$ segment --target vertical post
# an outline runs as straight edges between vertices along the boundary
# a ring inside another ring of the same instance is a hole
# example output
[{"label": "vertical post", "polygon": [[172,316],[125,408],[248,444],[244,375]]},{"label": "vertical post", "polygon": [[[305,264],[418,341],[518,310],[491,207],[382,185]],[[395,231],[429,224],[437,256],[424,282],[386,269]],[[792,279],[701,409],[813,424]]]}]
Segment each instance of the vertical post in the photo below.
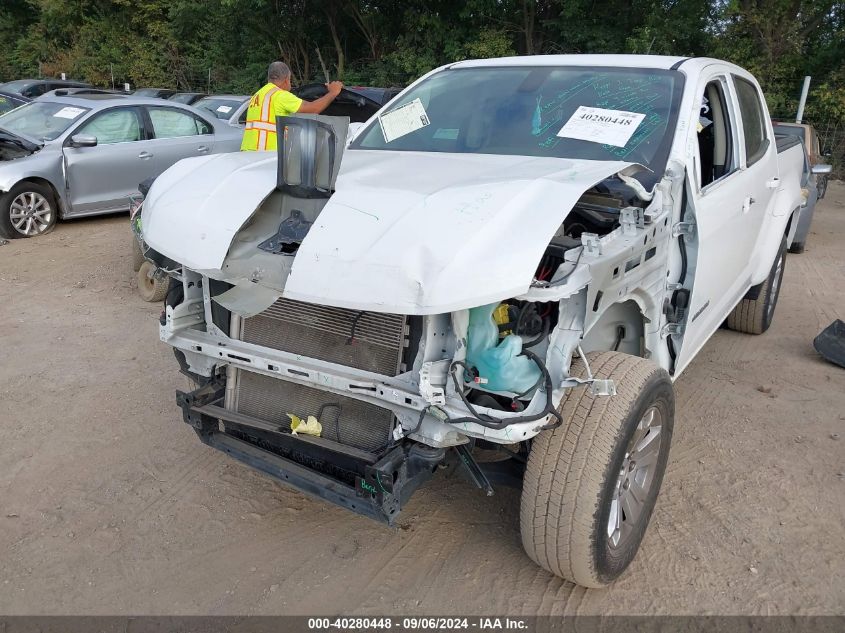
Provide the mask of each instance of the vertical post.
[{"label": "vertical post", "polygon": [[796,123],[802,123],[803,116],[809,88],[811,76],[805,76],[801,95],[798,110],[796,117]]},{"label": "vertical post", "polygon": [[113,69],[113,64],[110,64],[111,85],[111,87],[114,91],[115,85]]},{"label": "vertical post", "polygon": [[41,79],[42,77],[42,63],[39,59],[38,66],[38,78]]},{"label": "vertical post", "polygon": [[207,90],[207,94],[211,94],[211,87],[210,89],[211,83],[211,67],[209,67],[208,71]]}]

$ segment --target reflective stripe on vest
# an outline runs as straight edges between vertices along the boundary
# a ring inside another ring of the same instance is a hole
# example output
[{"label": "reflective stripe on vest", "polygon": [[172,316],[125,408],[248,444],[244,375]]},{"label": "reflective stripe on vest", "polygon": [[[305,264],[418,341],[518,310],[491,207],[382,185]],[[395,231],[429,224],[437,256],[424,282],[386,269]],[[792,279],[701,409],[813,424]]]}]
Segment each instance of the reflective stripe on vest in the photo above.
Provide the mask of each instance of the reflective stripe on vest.
[{"label": "reflective stripe on vest", "polygon": [[247,122],[245,126],[245,130],[250,130],[254,129],[259,130],[264,130],[270,132],[276,132],[276,127],[275,123],[268,123],[261,121],[255,121],[251,122]]},{"label": "reflective stripe on vest", "polygon": [[257,150],[261,151],[266,150],[268,134],[268,132],[275,134],[276,130],[275,125],[271,120],[271,112],[274,113],[272,107],[272,99],[275,94],[281,90],[277,87],[274,87],[265,94],[262,101],[261,112],[261,122],[253,122],[253,124],[262,123],[268,127],[257,127],[259,130]]}]

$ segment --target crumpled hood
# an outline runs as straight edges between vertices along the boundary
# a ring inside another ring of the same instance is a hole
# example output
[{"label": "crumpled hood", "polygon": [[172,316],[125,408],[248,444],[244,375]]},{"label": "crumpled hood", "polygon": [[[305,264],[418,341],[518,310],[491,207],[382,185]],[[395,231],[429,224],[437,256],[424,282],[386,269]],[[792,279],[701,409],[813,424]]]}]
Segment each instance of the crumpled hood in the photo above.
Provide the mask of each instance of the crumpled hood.
[{"label": "crumpled hood", "polygon": [[[498,155],[346,150],[335,190],[298,250],[284,288],[277,289],[284,297],[314,303],[355,309],[412,314],[435,314],[481,305],[526,293],[547,245],[580,196],[598,182],[632,165],[628,163]],[[276,153],[245,152],[182,160],[157,179],[144,206],[143,237],[152,248],[198,272],[224,280],[223,263],[234,236],[276,185]]]},{"label": "crumpled hood", "polygon": [[631,165],[631,163],[492,155],[351,150],[345,153],[335,192],[300,247],[282,296],[303,301],[349,308],[413,314],[439,313],[486,304],[526,292],[548,243],[581,195],[595,184]]},{"label": "crumpled hood", "polygon": [[260,204],[276,187],[276,152],[239,152],[195,157],[181,160],[168,169],[155,180],[142,208],[142,230],[144,241],[156,251],[193,270],[211,274],[222,267],[226,254],[235,235]]}]

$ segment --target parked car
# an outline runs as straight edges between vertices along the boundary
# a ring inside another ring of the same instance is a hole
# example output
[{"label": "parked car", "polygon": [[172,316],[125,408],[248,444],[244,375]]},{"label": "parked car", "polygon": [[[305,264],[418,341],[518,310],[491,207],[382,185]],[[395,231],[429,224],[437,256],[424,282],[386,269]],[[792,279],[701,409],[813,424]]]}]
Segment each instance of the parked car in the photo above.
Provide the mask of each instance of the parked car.
[{"label": "parked car", "polygon": [[125,95],[78,95],[65,97],[44,97],[0,116],[0,235],[6,238],[31,237],[50,231],[59,217],[63,219],[128,210],[128,197],[145,178],[159,174],[182,158],[238,150],[241,139],[241,132],[187,106]]},{"label": "parked car", "polygon": [[246,95],[235,95],[223,94],[221,95],[209,95],[195,102],[193,106],[210,112],[219,120],[226,121],[232,125],[245,125],[246,113],[250,96]]},{"label": "parked car", "polygon": [[[826,163],[826,159],[831,155],[829,150],[820,148],[820,142],[819,137],[814,127],[809,124],[802,124],[791,122],[783,122],[777,121],[772,123],[776,134],[783,134],[797,136],[801,139],[808,155],[810,166],[812,167]],[[829,171],[817,174],[814,178],[816,182],[818,193],[818,199],[822,199],[826,192]]]},{"label": "parked car", "polygon": [[779,128],[775,126],[777,144],[782,146],[790,142],[796,142],[801,144],[804,154],[803,168],[801,180],[803,202],[800,214],[797,221],[797,225],[789,245],[789,252],[799,254],[804,252],[817,201],[819,197],[816,178],[820,176],[826,176],[833,170],[831,165],[821,164],[811,165],[801,136],[785,134],[779,134]]},{"label": "parked car", "polygon": [[87,87],[77,87],[75,88],[58,88],[47,92],[36,98],[40,99],[48,96],[53,97],[59,97],[96,94],[127,94],[120,91],[115,90]]},{"label": "parked car", "polygon": [[[142,208],[142,237],[161,265],[181,272],[167,297],[158,337],[176,350],[182,371],[195,378],[196,390],[176,394],[184,419],[204,442],[296,489],[392,525],[413,492],[441,467],[460,469],[489,496],[501,482],[521,486],[520,527],[525,551],[541,568],[586,587],[604,586],[625,571],[641,544],[664,474],[674,427],[673,383],[723,322],[738,332],[761,334],[770,327],[778,300],[789,238],[800,212],[803,153],[798,143],[777,145],[759,84],[748,71],[719,60],[633,55],[546,55],[463,61],[436,69],[412,84],[360,128],[344,150],[347,123],[325,117],[288,117],[280,121],[278,161],[259,151],[182,161],[156,179]],[[497,455],[493,464],[475,459],[473,448]]]},{"label": "parked car", "polygon": [[32,99],[25,97],[16,93],[13,93],[0,91],[0,115],[4,114],[20,106],[30,102]]},{"label": "parked car", "polygon": [[[359,87],[345,87],[341,92],[322,114],[328,116],[348,116],[351,123],[363,123],[371,117],[402,90],[398,88],[387,89],[383,88]],[[303,99],[311,101],[324,96],[327,92],[326,84],[316,83],[303,86],[294,91],[296,95]]]},{"label": "parked car", "polygon": [[197,101],[207,96],[205,93],[183,92],[176,93],[169,97],[169,100],[187,105],[192,105]]},{"label": "parked car", "polygon": [[59,88],[90,87],[90,84],[79,81],[56,79],[21,79],[0,84],[0,91],[16,93],[29,98],[35,98],[49,91]]},{"label": "parked car", "polygon": [[136,90],[131,94],[136,97],[156,98],[163,99],[168,99],[175,94],[177,90],[157,88],[141,88]]}]

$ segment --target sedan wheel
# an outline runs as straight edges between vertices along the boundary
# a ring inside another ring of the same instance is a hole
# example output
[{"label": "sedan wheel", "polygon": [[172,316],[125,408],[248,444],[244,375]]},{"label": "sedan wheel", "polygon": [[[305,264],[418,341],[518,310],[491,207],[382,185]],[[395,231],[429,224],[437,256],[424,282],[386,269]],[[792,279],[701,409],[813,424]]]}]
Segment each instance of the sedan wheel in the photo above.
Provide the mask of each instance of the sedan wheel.
[{"label": "sedan wheel", "polygon": [[10,239],[35,237],[49,232],[55,227],[58,217],[58,208],[51,190],[46,186],[33,182],[22,182],[13,187],[9,192],[0,196],[0,236]]},{"label": "sedan wheel", "polygon": [[29,237],[43,233],[49,229],[54,222],[54,211],[49,201],[38,192],[29,191],[19,194],[12,202],[10,208],[10,219],[13,228],[24,236]]}]

